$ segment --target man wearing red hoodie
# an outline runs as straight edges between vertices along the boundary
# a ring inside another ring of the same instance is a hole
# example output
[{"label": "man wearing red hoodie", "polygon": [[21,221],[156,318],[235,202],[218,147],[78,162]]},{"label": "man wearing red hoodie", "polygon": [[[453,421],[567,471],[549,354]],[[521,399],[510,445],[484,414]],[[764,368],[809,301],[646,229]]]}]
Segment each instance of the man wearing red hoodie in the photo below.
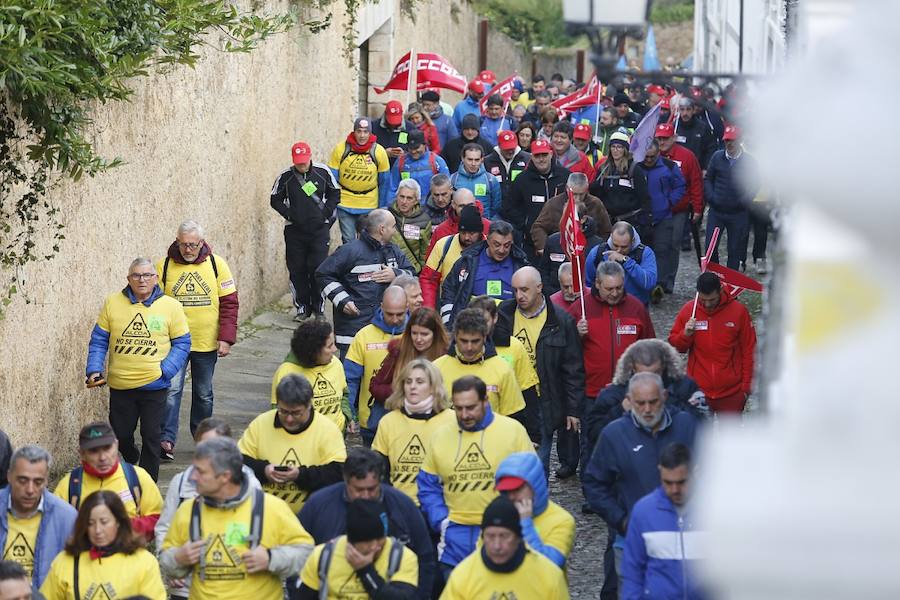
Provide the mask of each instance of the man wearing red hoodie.
[{"label": "man wearing red hoodie", "polygon": [[706,272],[699,276],[697,282],[698,299],[695,318],[691,317],[695,304],[691,300],[683,306],[676,318],[667,341],[681,353],[689,352],[687,374],[695,380],[706,396],[709,406],[716,412],[741,413],[751,390],[756,339],[754,327],[748,309],[722,288],[716,273]]},{"label": "man wearing red hoodie", "polygon": [[[697,222],[703,215],[703,175],[698,161],[693,152],[676,142],[674,125],[668,123],[662,123],[657,126],[655,136],[659,144],[661,156],[672,161],[679,166],[686,183],[686,192],[679,202],[671,208],[673,224],[671,245],[676,249],[681,245],[690,223]],[[679,254],[676,250],[673,255],[674,267],[664,280],[659,281],[665,292],[672,293],[679,260]]]},{"label": "man wearing red hoodie", "polygon": [[433,229],[430,244],[425,256],[427,257],[438,240],[451,235],[457,234],[459,231],[460,215],[464,206],[471,205],[475,205],[482,217],[483,231],[485,238],[488,233],[490,225],[490,221],[483,217],[483,207],[481,203],[476,200],[471,190],[465,188],[461,188],[454,191],[451,198],[451,202],[447,209],[447,219]]}]

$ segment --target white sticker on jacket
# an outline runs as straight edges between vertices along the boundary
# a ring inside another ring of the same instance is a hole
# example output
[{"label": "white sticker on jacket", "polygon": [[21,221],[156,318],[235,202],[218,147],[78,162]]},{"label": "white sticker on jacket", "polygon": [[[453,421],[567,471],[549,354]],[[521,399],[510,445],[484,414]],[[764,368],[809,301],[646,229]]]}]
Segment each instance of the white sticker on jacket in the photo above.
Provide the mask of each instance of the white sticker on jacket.
[{"label": "white sticker on jacket", "polygon": [[415,225],[409,224],[403,224],[403,238],[411,240],[417,240],[421,238],[421,228]]},{"label": "white sticker on jacket", "polygon": [[704,320],[700,321],[696,321],[695,324],[695,328],[694,326],[695,331],[704,331],[708,330],[708,322],[707,320]]},{"label": "white sticker on jacket", "polygon": [[556,253],[550,253],[550,260],[554,262],[561,262],[559,263],[565,262],[566,258],[566,254]]},{"label": "white sticker on jacket", "polygon": [[637,335],[637,325],[617,325],[617,335]]},{"label": "white sticker on jacket", "polygon": [[535,203],[544,203],[545,201],[545,197],[540,195],[533,195],[532,198],[532,202]]},{"label": "white sticker on jacket", "polygon": [[622,178],[618,182],[620,186],[625,187],[632,188],[633,186],[632,182],[630,179]]}]

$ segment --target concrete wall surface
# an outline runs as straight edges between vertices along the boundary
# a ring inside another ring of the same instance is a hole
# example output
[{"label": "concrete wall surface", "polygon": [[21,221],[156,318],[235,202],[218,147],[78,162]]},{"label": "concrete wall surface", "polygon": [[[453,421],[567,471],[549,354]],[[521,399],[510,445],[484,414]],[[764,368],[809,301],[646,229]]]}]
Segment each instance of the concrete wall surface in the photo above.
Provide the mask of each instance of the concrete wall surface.
[{"label": "concrete wall surface", "polygon": [[[280,218],[267,204],[273,180],[289,163],[290,144],[301,138],[312,144],[316,160],[325,162],[332,147],[348,133],[357,109],[358,70],[349,68],[342,54],[344,23],[343,2],[335,2],[334,24],[315,36],[299,28],[268,40],[254,53],[239,56],[206,49],[196,69],[182,67],[131,82],[136,91],[132,101],[95,107],[96,146],[104,157],[121,157],[126,165],[96,177],[59,185],[50,196],[61,210],[65,236],[60,255],[50,261],[30,265],[21,273],[29,303],[17,295],[0,324],[0,427],[8,432],[14,444],[41,443],[64,462],[73,460],[79,426],[107,414],[108,389],[85,390],[83,383],[87,341],[105,296],[125,286],[128,265],[135,256],[163,257],[181,221],[192,217],[205,226],[207,240],[229,263],[238,283],[242,320],[288,290]],[[477,60],[477,17],[465,4],[454,22],[444,0],[421,1],[416,25],[400,14],[398,2],[383,0],[392,7],[387,25],[395,37],[388,71],[410,45],[442,54],[464,74],[473,76]],[[490,66],[502,75],[529,64],[511,40],[494,37],[490,39],[501,47]],[[288,0],[267,0],[264,7],[272,12],[289,10]]]}]

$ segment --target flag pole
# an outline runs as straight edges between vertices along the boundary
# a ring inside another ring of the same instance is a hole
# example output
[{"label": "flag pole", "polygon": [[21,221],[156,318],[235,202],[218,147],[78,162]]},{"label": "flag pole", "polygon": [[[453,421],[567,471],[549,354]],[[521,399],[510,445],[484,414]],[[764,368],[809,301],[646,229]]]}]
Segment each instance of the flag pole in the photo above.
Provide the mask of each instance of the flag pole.
[{"label": "flag pole", "polygon": [[[601,110],[600,107],[601,103],[602,91],[602,84],[598,76],[597,79],[597,98],[596,107],[595,124],[593,134],[594,140],[596,144],[596,139],[599,135],[599,122]],[[595,74],[596,77],[596,71]]]},{"label": "flag pole", "polygon": [[577,278],[579,286],[580,293],[579,294],[580,303],[582,315],[582,319],[586,320],[586,315],[584,297],[584,291],[583,274],[580,261],[580,255],[576,253],[575,256],[577,272]]},{"label": "flag pole", "polygon": [[[708,264],[716,247],[720,233],[720,227],[715,227],[709,239],[706,253],[700,262],[700,266],[701,274],[707,271],[707,264]],[[691,315],[691,319],[695,318],[697,307],[699,300],[699,290],[695,294],[694,304]]]},{"label": "flag pole", "polygon": [[404,112],[406,111],[410,103],[411,89],[417,89],[417,84],[416,55],[413,47],[410,50],[410,59],[408,83],[407,87],[406,102],[403,108]]}]

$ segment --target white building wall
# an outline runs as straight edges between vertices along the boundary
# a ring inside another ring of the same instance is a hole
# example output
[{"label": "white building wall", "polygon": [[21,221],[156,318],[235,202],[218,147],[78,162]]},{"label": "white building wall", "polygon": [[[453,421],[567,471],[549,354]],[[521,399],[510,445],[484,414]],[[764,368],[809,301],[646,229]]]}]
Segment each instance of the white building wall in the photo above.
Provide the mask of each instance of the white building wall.
[{"label": "white building wall", "polygon": [[[726,72],[767,73],[780,69],[783,64],[785,43],[783,30],[784,10],[784,0],[696,0],[695,13],[695,43],[694,58],[695,70],[706,72]],[[743,43],[741,39],[741,7],[743,3]],[[744,54],[741,58],[741,46]]]}]

